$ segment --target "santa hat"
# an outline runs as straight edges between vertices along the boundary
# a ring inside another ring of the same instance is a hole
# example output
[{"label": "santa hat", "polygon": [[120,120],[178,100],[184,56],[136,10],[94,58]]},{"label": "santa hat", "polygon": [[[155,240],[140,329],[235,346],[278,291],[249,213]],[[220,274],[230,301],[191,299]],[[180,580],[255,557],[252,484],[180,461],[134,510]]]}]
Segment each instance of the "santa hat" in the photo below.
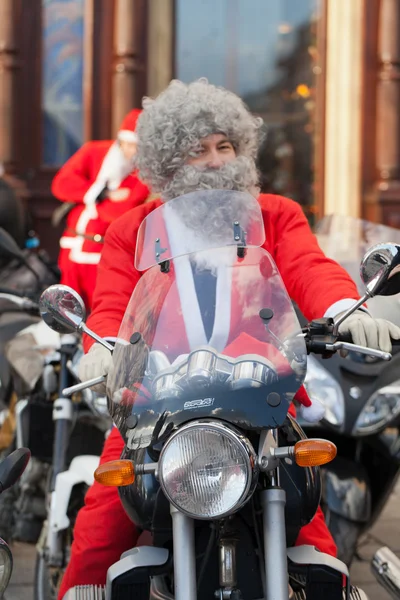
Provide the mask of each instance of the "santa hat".
[{"label": "santa hat", "polygon": [[106,187],[112,190],[117,189],[128,174],[132,171],[132,166],[123,158],[117,141],[137,142],[137,135],[135,132],[137,121],[142,111],[139,109],[133,109],[124,117],[117,135],[117,140],[112,144],[103,160],[101,167],[97,175],[96,179],[84,195],[84,203],[91,208],[84,213],[85,219],[81,219],[82,227],[82,231],[77,225],[76,230],[80,233],[84,232],[89,218],[94,219],[97,215],[97,210],[95,206],[96,200],[101,192]]},{"label": "santa hat", "polygon": [[239,97],[226,89],[209,84],[205,78],[186,84],[175,79],[156,99],[144,98],[143,103],[143,111],[138,121],[137,130],[139,139],[136,162],[141,179],[149,183],[154,192],[162,192],[175,173],[182,167],[189,156],[201,148],[200,140],[212,134],[221,133],[227,136],[233,145],[237,155],[255,160],[259,143],[259,133],[263,120],[253,116]]},{"label": "santa hat", "polygon": [[135,131],[138,119],[141,113],[141,109],[133,109],[126,115],[122,122],[119,130],[117,136],[118,141],[123,141],[137,143],[138,141],[138,137]]}]

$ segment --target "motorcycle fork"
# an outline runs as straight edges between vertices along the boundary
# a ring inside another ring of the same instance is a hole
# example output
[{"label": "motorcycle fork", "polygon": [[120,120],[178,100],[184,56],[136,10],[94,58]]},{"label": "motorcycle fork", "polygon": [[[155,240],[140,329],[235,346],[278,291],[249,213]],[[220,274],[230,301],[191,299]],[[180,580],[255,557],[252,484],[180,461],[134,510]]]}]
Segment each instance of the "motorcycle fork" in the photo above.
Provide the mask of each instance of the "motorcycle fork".
[{"label": "motorcycle fork", "polygon": [[260,492],[260,496],[263,515],[264,557],[265,571],[266,593],[266,600],[289,600],[288,570],[287,562],[285,515],[286,495],[285,491],[280,487],[279,474],[279,466],[269,472],[270,482],[268,488]]},{"label": "motorcycle fork", "polygon": [[171,505],[170,512],[171,512],[173,533],[173,553],[174,575],[175,600],[196,600],[197,596],[196,583],[196,569],[195,546],[194,523],[193,519],[185,515]]},{"label": "motorcycle fork", "polygon": [[73,410],[72,399],[62,396],[62,390],[69,385],[69,375],[67,364],[71,354],[72,348],[70,344],[67,344],[60,349],[61,356],[59,380],[59,396],[55,401],[53,405],[53,420],[55,429],[54,434],[53,457],[51,478],[49,490],[50,492],[50,502],[48,520],[48,524],[47,541],[45,553],[48,564],[52,566],[58,567],[62,566],[63,558],[63,545],[61,533],[56,529],[57,525],[53,523],[52,515],[54,514],[56,500],[54,491],[57,475],[66,470],[67,452],[73,418]]}]

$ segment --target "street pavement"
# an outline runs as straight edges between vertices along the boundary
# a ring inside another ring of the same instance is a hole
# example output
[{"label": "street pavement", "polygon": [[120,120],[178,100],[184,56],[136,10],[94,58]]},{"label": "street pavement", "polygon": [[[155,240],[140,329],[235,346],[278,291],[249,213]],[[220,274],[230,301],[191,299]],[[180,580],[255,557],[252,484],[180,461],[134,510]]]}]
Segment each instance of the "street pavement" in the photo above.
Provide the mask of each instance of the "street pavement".
[{"label": "street pavement", "polygon": [[[354,561],[351,572],[352,576],[352,583],[361,587],[367,594],[370,600],[389,600],[390,596],[379,586],[370,570],[370,562],[375,550],[384,545],[388,545],[400,558],[400,484],[399,482],[378,522],[360,542],[358,553],[358,558]],[[14,569],[11,581],[4,600],[33,600],[33,586],[35,559],[35,547],[27,544],[15,543],[12,548],[14,559]]]}]

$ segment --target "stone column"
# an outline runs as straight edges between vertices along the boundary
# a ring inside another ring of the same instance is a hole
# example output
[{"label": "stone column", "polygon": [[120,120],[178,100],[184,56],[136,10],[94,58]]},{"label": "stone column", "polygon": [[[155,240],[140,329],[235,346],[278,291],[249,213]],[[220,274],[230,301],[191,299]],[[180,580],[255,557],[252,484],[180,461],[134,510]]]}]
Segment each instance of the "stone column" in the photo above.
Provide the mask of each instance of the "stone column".
[{"label": "stone column", "polygon": [[325,167],[324,196],[324,214],[337,214],[359,216],[361,201],[361,141],[362,83],[363,15],[364,6],[363,0],[327,0],[327,47],[326,92]]},{"label": "stone column", "polygon": [[165,88],[173,77],[174,37],[174,0],[148,0],[148,69],[147,94],[150,96],[155,96]]},{"label": "stone column", "polygon": [[18,58],[18,53],[15,24],[16,22],[16,4],[15,0],[1,0],[0,5],[0,161],[7,165],[15,164],[16,159],[15,114],[17,102],[16,95],[16,85],[17,71],[20,66]]},{"label": "stone column", "polygon": [[400,4],[398,0],[381,0],[379,27],[378,54],[379,65],[378,69],[377,102],[377,169],[379,181],[379,188],[385,192],[394,182],[398,185],[400,178]]},{"label": "stone column", "polygon": [[114,27],[114,56],[112,72],[112,134],[115,135],[125,114],[134,107],[141,105],[141,97],[145,91],[143,83],[145,71],[145,65],[146,21],[146,3],[142,0],[115,0]]}]

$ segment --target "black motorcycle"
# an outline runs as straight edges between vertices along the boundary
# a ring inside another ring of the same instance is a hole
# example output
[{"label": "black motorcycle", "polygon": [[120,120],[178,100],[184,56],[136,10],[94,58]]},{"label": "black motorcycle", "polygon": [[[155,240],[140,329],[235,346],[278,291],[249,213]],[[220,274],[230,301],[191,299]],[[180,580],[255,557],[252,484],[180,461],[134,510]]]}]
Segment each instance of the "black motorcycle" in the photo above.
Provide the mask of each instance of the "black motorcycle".
[{"label": "black motorcycle", "polygon": [[[0,362],[2,367],[0,392],[4,407],[2,412],[3,422],[4,453],[26,445],[31,451],[31,461],[19,484],[13,487],[0,497],[0,529],[7,540],[13,539],[37,544],[38,550],[34,593],[39,600],[50,600],[56,597],[56,588],[67,563],[75,516],[83,503],[84,494],[93,481],[93,472],[98,463],[106,432],[111,426],[105,400],[90,390],[75,393],[72,398],[61,393],[64,388],[78,381],[77,368],[82,352],[79,335],[61,335],[52,331],[40,318],[38,300],[44,288],[55,281],[56,274],[45,269],[44,255],[20,250],[13,239],[0,228],[0,253],[10,255],[11,261],[0,273],[0,279],[10,287],[0,289],[0,319],[7,318],[8,328],[4,330],[0,325],[0,339],[4,342]],[[7,419],[13,420],[12,426],[7,427]]]},{"label": "black motorcycle", "polygon": [[[26,448],[19,448],[7,456],[0,464],[0,494],[12,487],[19,479],[23,473],[30,459],[30,451]],[[2,599],[11,577],[13,568],[13,560],[11,551],[8,545],[4,540],[0,538],[0,598]]]},{"label": "black motorcycle", "polygon": [[[307,439],[296,421],[287,415],[289,406],[305,377],[309,352],[328,356],[343,348],[390,361],[390,354],[354,345],[338,338],[338,323],[326,317],[301,328],[274,262],[262,246],[265,234],[260,208],[251,196],[242,197],[250,211],[237,220],[233,192],[207,191],[177,198],[156,210],[145,219],[138,233],[136,268],[144,272],[135,289],[123,319],[113,353],[114,369],[107,379],[109,410],[126,444],[121,460],[105,463],[96,470],[95,479],[105,485],[117,486],[126,512],[140,529],[152,532],[154,546],[129,549],[108,571],[106,588],[79,586],[67,592],[65,599],[105,598],[109,600],[135,598],[190,600],[198,598],[287,600],[293,598],[336,600],[340,598],[366,598],[360,590],[351,588],[346,564],[309,546],[294,547],[300,529],[312,520],[320,500],[321,483],[318,466],[334,459],[336,446],[324,439]],[[372,249],[363,259],[362,270],[368,292],[340,318],[342,322],[370,295],[395,293],[399,288],[400,246],[385,244]],[[110,347],[84,324],[84,304],[74,290],[53,286],[43,293],[40,303],[44,322],[61,332],[83,331],[104,345]],[[226,218],[217,241],[183,240],[176,245],[165,236],[176,214],[187,214],[194,202],[220,208]],[[214,298],[202,275],[206,267],[223,280]],[[204,344],[200,324],[208,322],[210,313],[214,316],[214,331]],[[186,316],[183,296],[190,293],[190,309],[185,338],[178,326]],[[237,293],[225,295],[233,281]],[[105,378],[97,378],[85,383],[92,386]],[[230,313],[231,303],[235,304],[235,314]]]},{"label": "black motorcycle", "polygon": [[[338,454],[335,461],[322,468],[323,484],[322,503],[327,523],[338,547],[338,557],[349,566],[355,556],[359,539],[378,519],[388,500],[399,476],[400,468],[400,350],[398,346],[393,347],[393,359],[389,362],[352,352],[344,359],[336,355],[328,361],[316,356],[309,356],[305,384],[311,398],[320,400],[326,410],[324,419],[315,425],[298,420],[308,436],[320,436],[330,440],[337,446]],[[317,234],[320,244],[328,256],[341,264],[358,284],[360,292],[362,288],[358,266],[360,260],[367,247],[382,239],[400,243],[400,231],[351,218],[334,216],[325,218],[317,227]],[[376,318],[386,318],[400,326],[400,302],[397,296],[372,298],[368,303],[369,312]],[[305,319],[298,313],[301,322],[305,324]]]},{"label": "black motorcycle", "polygon": [[390,595],[395,600],[400,600],[400,559],[387,547],[382,547],[376,551],[371,562],[371,569],[377,580]]}]

